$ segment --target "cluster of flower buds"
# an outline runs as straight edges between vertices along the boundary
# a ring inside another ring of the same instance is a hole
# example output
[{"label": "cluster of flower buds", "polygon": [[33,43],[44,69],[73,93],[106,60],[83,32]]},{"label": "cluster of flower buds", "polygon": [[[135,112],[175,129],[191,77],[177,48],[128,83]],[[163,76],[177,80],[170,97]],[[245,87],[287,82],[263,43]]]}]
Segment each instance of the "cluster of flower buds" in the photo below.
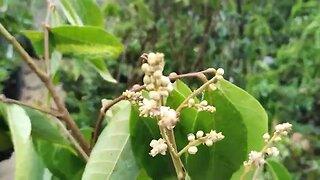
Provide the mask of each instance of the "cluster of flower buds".
[{"label": "cluster of flower buds", "polygon": [[193,133],[188,134],[188,137],[189,145],[191,145],[188,149],[188,153],[191,154],[196,154],[198,150],[196,146],[200,144],[204,144],[208,146],[212,146],[213,144],[214,143],[223,139],[224,139],[224,136],[221,132],[217,133],[216,131],[212,130],[211,129],[210,133],[206,133],[205,137],[203,131],[197,131],[196,135],[192,134]]},{"label": "cluster of flower buds", "polygon": [[[219,67],[216,71],[215,78],[216,80],[220,80],[223,79],[224,71],[224,69],[220,68]],[[215,89],[216,91],[216,87],[217,88],[215,83],[213,83],[209,85],[209,88],[214,91]]]},{"label": "cluster of flower buds", "polygon": [[149,92],[149,94],[150,98],[156,101],[160,100],[161,97],[167,97],[172,90],[173,90],[173,86],[168,77],[164,76],[163,76],[162,72],[164,68],[164,54],[160,53],[149,53],[148,55],[147,62],[143,63],[141,67],[142,70],[145,74],[143,81],[146,86],[146,88]]},{"label": "cluster of flower buds", "polygon": [[196,104],[194,99],[189,99],[188,102],[188,107],[193,107],[197,109],[198,111],[202,111],[215,112],[216,110],[217,109],[213,106],[207,104],[209,103],[205,100],[202,101],[198,104]]},{"label": "cluster of flower buds", "polygon": [[150,143],[150,147],[151,145],[152,149],[149,154],[153,157],[154,157],[158,154],[160,154],[165,155],[168,147],[165,141],[161,138],[158,140],[152,140]]},{"label": "cluster of flower buds", "polygon": [[132,103],[135,104],[141,104],[143,100],[142,94],[139,90],[139,92],[129,91],[131,90],[127,90],[121,94],[123,95],[123,96]]},{"label": "cluster of flower buds", "polygon": [[247,166],[253,166],[258,167],[262,166],[265,162],[265,157],[268,156],[274,156],[274,157],[278,156],[280,152],[279,151],[276,147],[269,147],[273,142],[277,142],[281,140],[281,136],[286,136],[291,131],[292,125],[289,123],[284,123],[275,126],[275,131],[272,137],[267,133],[266,132],[263,136],[263,138],[265,142],[265,146],[261,152],[253,151],[252,150],[249,154],[249,160],[244,162],[244,165]]}]

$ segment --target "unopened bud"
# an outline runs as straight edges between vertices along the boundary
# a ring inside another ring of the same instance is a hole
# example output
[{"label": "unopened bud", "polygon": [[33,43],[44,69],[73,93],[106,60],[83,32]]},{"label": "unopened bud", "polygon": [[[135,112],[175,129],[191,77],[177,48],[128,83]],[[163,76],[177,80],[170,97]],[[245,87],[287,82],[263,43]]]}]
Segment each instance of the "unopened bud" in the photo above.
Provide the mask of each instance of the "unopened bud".
[{"label": "unopened bud", "polygon": [[197,131],[196,136],[198,138],[199,138],[203,137],[204,133],[203,131]]},{"label": "unopened bud", "polygon": [[196,146],[192,146],[188,149],[188,153],[191,154],[196,154],[198,150]]}]

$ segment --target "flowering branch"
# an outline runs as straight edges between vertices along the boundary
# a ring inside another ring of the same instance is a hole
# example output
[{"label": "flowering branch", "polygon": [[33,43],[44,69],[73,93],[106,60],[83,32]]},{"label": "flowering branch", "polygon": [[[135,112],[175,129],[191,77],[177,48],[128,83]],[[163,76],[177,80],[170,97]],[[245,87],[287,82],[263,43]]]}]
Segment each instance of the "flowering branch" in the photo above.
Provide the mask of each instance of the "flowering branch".
[{"label": "flowering branch", "polygon": [[[95,124],[95,128],[92,136],[90,149],[92,149],[97,140],[100,133],[100,127],[106,112],[114,105],[121,101],[122,100],[128,99],[128,97],[127,96],[122,94],[113,100],[106,104],[102,104],[98,117]],[[213,68],[209,68],[207,69],[202,71],[183,74],[181,74],[171,73],[169,76],[170,81],[174,81],[178,79],[187,78],[192,78],[196,77],[200,79],[201,81],[206,82],[203,77],[204,74],[211,74],[216,72],[217,71]],[[139,92],[140,91],[146,87],[145,85],[134,85],[129,91],[135,92]],[[171,134],[171,132],[168,133]]]},{"label": "flowering branch", "polygon": [[256,167],[255,174],[254,172],[254,176],[255,178],[258,174],[259,169],[264,165],[265,161],[265,155],[274,156],[278,156],[279,154],[279,150],[275,147],[271,147],[272,143],[277,142],[279,142],[282,138],[282,136],[287,136],[290,131],[291,131],[292,125],[289,123],[282,123],[284,124],[279,124],[275,126],[275,130],[272,137],[270,139],[270,135],[267,133],[264,134],[263,137],[265,144],[261,151],[257,152],[258,151],[251,151],[249,154],[249,160],[244,162],[245,169],[240,178],[240,180],[244,180],[247,175],[252,167]]}]

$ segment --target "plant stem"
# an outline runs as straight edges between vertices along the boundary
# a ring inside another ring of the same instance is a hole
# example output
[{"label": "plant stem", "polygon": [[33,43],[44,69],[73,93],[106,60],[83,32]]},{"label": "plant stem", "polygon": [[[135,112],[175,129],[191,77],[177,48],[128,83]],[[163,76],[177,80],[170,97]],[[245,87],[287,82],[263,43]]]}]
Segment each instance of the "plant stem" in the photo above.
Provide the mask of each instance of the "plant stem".
[{"label": "plant stem", "polygon": [[36,107],[26,103],[16,100],[4,97],[3,95],[0,95],[0,101],[6,103],[12,104],[16,104],[22,106],[28,107],[29,108],[34,109],[43,113],[48,114],[54,117],[59,118],[62,116],[60,113],[56,112],[52,112],[52,110],[45,109],[40,107]]},{"label": "plant stem", "polygon": [[[180,158],[177,154],[176,149],[172,146],[174,146],[172,141],[171,143],[169,136],[168,138],[167,129],[165,127],[159,126],[160,131],[162,136],[167,143],[169,152],[177,174],[178,179],[180,180],[184,180],[186,176],[186,172],[183,164]],[[174,141],[175,143],[175,140]]]},{"label": "plant stem", "polygon": [[79,143],[81,147],[87,155],[88,153],[89,155],[89,147],[79,129],[73,120],[68,111],[64,105],[61,99],[58,95],[53,84],[52,83],[50,78],[47,74],[37,67],[33,60],[20,44],[17,41],[3,26],[0,22],[0,34],[2,34],[13,46],[33,72],[37,75],[47,88],[50,93],[51,94],[56,105],[60,113],[62,114],[61,119],[65,122],[67,126],[71,131],[75,138]]}]

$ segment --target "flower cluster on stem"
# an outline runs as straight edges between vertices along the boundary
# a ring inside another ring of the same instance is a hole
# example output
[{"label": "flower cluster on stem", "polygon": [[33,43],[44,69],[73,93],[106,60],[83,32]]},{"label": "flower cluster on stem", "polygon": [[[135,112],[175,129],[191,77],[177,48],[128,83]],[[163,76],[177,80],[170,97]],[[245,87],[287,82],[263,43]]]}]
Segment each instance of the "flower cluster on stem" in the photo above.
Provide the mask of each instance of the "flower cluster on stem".
[{"label": "flower cluster on stem", "polygon": [[278,149],[274,146],[273,145],[274,142],[279,142],[282,138],[283,136],[287,136],[290,131],[291,131],[292,125],[289,123],[283,123],[275,126],[275,130],[272,136],[272,137],[267,133],[264,134],[262,138],[264,139],[265,143],[265,144],[261,151],[250,151],[248,161],[244,162],[245,169],[240,179],[244,179],[246,175],[252,167],[256,167],[256,171],[257,173],[259,168],[263,167],[266,161],[265,159],[269,156],[277,157],[280,153]]},{"label": "flower cluster on stem", "polygon": [[197,131],[197,133],[195,134],[191,134],[193,133],[188,134],[187,138],[189,142],[188,145],[183,148],[178,154],[180,157],[183,153],[187,152],[190,154],[196,154],[198,150],[197,147],[198,145],[203,144],[204,144],[209,147],[210,146],[214,145],[212,144],[214,143],[223,139],[224,139],[224,135],[221,132],[217,133],[216,131],[212,130],[210,132],[205,134],[205,136],[203,131]]}]

